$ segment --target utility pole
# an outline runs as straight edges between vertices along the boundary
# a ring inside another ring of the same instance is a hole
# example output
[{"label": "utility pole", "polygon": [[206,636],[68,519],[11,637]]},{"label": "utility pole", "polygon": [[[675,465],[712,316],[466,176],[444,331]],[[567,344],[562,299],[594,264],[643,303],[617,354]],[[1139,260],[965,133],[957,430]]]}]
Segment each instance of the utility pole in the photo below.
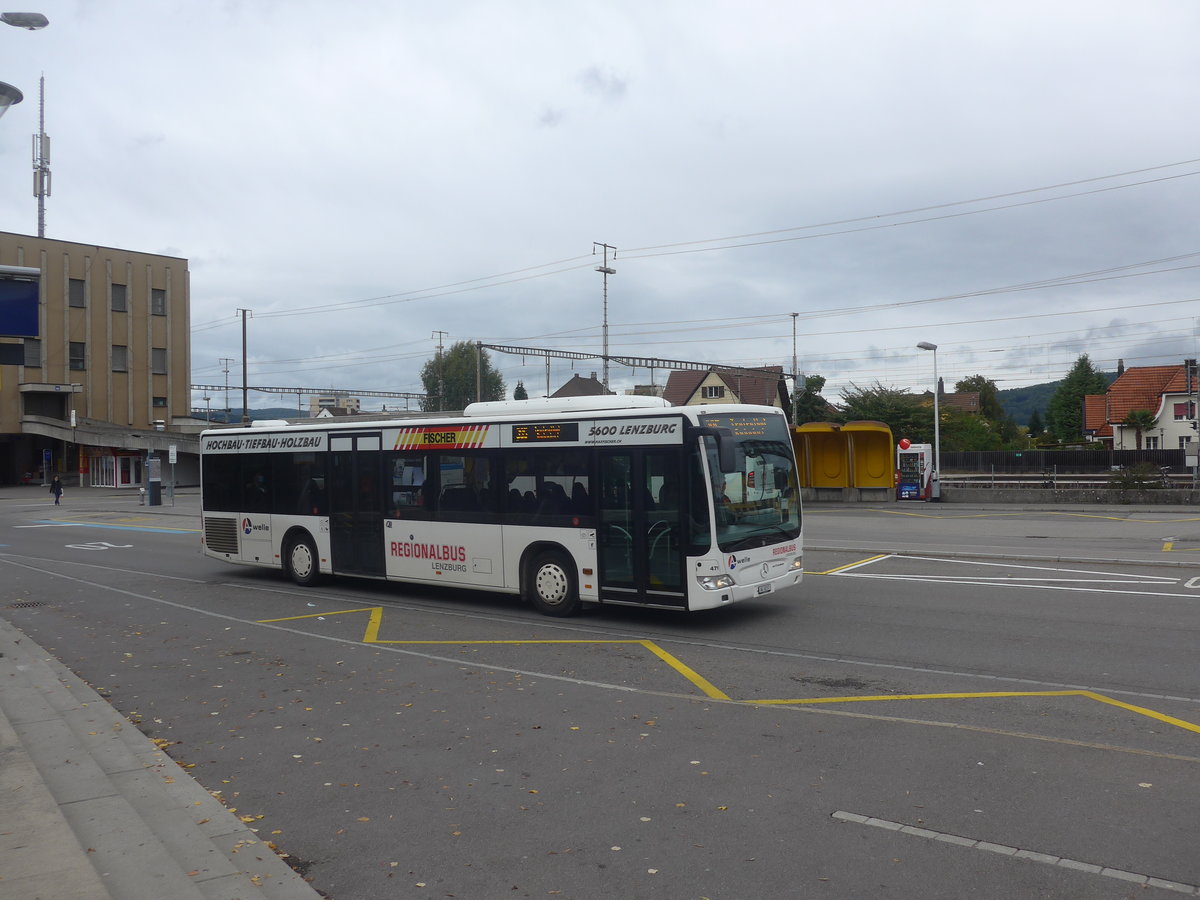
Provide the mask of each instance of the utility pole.
[{"label": "utility pole", "polygon": [[445,369],[444,368],[445,364],[443,354],[443,338],[449,332],[438,330],[433,330],[431,337],[435,334],[438,338],[437,364],[439,389],[438,390],[438,411],[442,411],[444,402]]},{"label": "utility pole", "polygon": [[476,375],[475,382],[475,401],[481,401],[482,361],[482,341],[476,341],[475,346]]},{"label": "utility pole", "polygon": [[45,79],[43,74],[39,83],[39,132],[33,136],[33,157],[34,183],[33,192],[38,202],[38,238],[45,238],[45,198],[51,194],[50,150],[50,138],[45,133]]},{"label": "utility pole", "polygon": [[603,378],[602,383],[607,392],[609,381],[609,339],[608,316],[608,299],[607,280],[609,275],[615,274],[616,270],[608,266],[608,253],[611,249],[615,260],[616,248],[606,243],[593,242],[593,256],[598,246],[603,249],[603,265],[595,268],[603,277],[603,304],[602,337]]},{"label": "utility pole", "polygon": [[1196,491],[1200,474],[1200,459],[1192,453],[1193,440],[1200,441],[1200,419],[1197,408],[1197,394],[1200,390],[1200,368],[1198,368],[1196,359],[1186,359],[1184,363],[1186,371],[1186,386],[1188,395],[1187,412],[1191,427],[1197,433],[1186,442],[1185,449],[1185,462],[1189,462],[1188,457],[1192,456],[1192,490]]},{"label": "utility pole", "polygon": [[242,321],[242,398],[243,402],[242,413],[242,424],[247,426],[250,422],[248,406],[247,350],[247,318],[252,314],[252,310],[239,308],[237,312],[241,315]]},{"label": "utility pole", "polygon": [[228,426],[231,412],[229,401],[229,382],[230,366],[234,360],[231,358],[222,358],[218,361],[223,365],[223,370],[225,378],[225,388],[224,423]]},{"label": "utility pole", "polygon": [[792,350],[793,399],[792,408],[792,426],[797,425],[798,405],[798,399],[801,388],[798,374],[796,340],[796,332],[798,313],[792,312]]}]

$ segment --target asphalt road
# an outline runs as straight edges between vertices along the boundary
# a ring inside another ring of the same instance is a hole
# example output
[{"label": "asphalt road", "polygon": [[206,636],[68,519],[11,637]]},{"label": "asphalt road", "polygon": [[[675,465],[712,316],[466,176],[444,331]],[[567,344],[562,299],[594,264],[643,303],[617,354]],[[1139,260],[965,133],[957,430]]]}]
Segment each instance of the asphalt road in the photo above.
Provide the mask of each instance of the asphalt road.
[{"label": "asphalt road", "polygon": [[271,573],[222,565],[199,556],[195,497],[181,497],[175,510],[139,508],[135,498],[74,490],[58,510],[33,490],[0,490],[0,612],[98,689],[201,782],[295,859],[319,890],[335,900],[411,897],[736,898],[793,897],[1131,897],[1196,895],[1200,881],[1200,680],[1200,517],[1189,511],[969,509],[946,505],[810,508],[806,521],[807,575],[802,587],[750,604],[693,616],[600,608],[568,621],[544,619],[511,598],[340,579],[303,591]]}]

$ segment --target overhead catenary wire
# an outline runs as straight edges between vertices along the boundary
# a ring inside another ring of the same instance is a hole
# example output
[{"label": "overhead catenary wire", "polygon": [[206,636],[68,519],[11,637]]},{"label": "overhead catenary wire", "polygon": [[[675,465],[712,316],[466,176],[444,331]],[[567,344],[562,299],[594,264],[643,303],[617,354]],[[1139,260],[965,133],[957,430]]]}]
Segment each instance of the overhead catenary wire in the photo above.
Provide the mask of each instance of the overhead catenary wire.
[{"label": "overhead catenary wire", "polygon": [[[791,240],[804,240],[822,236],[837,236],[848,232],[838,231],[751,243],[729,243],[763,235],[776,235],[896,217],[926,211],[933,211],[1119,178],[1200,163],[1200,159],[1190,159],[1178,162],[981,197],[822,223],[793,226],[772,231],[646,246],[625,251],[622,258],[630,260],[688,252],[712,252]],[[277,318],[338,312],[433,299],[552,276],[589,267],[590,256],[576,256],[420,289],[413,289],[354,300],[330,302],[258,313],[257,318]],[[1198,175],[1199,170],[1077,193],[939,216],[873,225],[861,230],[917,224],[935,220],[987,213],[1018,206],[1057,201]],[[220,327],[226,324],[222,319],[193,327],[194,332]]]}]

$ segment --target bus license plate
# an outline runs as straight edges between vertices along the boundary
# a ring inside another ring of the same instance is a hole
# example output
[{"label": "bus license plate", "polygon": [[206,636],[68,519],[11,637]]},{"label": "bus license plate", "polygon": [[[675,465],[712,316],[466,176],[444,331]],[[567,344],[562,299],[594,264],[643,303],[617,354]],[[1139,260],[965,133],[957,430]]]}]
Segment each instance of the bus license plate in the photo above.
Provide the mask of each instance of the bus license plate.
[{"label": "bus license plate", "polygon": [[762,595],[771,592],[773,587],[770,583],[758,585],[757,592],[758,595]]}]

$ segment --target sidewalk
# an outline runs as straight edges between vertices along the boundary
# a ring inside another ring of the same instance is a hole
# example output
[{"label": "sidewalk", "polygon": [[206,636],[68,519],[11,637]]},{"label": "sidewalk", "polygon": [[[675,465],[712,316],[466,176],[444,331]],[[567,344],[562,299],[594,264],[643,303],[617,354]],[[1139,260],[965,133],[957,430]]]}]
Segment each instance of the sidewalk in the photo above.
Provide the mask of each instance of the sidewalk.
[{"label": "sidewalk", "polygon": [[[0,900],[317,900],[320,896],[261,839],[91,688],[15,627],[0,618]],[[198,524],[199,500],[197,491],[175,506],[139,507],[137,493],[69,488],[65,502],[82,511],[163,514],[164,518],[187,517]],[[0,500],[39,503],[47,489],[33,486],[0,490]],[[59,513],[72,509],[47,503],[47,512]]]}]

